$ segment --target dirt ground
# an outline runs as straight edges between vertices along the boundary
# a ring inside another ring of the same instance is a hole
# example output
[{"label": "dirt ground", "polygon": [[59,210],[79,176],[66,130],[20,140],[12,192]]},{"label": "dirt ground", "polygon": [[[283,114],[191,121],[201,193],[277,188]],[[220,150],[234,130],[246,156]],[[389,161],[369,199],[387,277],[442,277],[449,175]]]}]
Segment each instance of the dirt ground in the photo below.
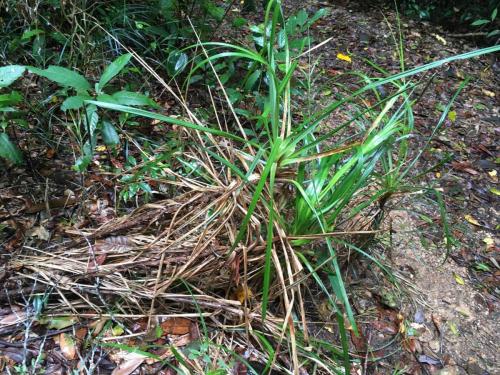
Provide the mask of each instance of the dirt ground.
[{"label": "dirt ground", "polygon": [[[467,281],[467,268],[458,266],[451,258],[443,264],[444,250],[437,248],[429,250],[422,247],[414,219],[405,211],[392,211],[391,216],[395,230],[394,239],[393,264],[399,271],[406,272],[421,300],[417,305],[412,326],[417,332],[421,362],[438,365],[446,364],[439,374],[467,374],[476,375],[500,373],[499,328],[498,306],[491,308],[486,304],[484,295]],[[403,311],[414,309],[408,305],[403,307]]]}]

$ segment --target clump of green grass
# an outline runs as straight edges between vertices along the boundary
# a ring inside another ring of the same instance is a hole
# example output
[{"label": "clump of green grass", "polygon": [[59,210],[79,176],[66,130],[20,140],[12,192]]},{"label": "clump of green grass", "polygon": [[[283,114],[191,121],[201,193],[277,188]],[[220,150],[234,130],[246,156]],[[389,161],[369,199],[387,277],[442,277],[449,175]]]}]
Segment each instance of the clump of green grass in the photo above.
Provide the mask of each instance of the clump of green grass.
[{"label": "clump of green grass", "polygon": [[[199,42],[195,47],[201,48],[205,58],[192,68],[190,76],[202,68],[211,69],[227,102],[228,110],[234,115],[231,124],[219,123],[217,128],[202,124],[189,110],[185,123],[155,113],[99,102],[90,102],[98,106],[167,122],[195,130],[196,136],[205,139],[200,153],[207,157],[197,165],[196,178],[210,186],[229,186],[233,180],[239,181],[238,196],[242,198],[243,217],[237,221],[229,253],[253,246],[259,241],[265,245],[262,271],[254,274],[253,278],[262,277],[260,296],[262,319],[267,317],[272,289],[281,286],[280,293],[287,322],[283,328],[291,345],[294,372],[299,367],[296,323],[305,322],[299,274],[307,273],[324,292],[336,314],[341,333],[341,357],[345,370],[349,369],[348,340],[344,326],[345,316],[353,332],[358,331],[340,269],[337,234],[340,223],[353,218],[366,208],[375,205],[381,209],[392,194],[413,189],[406,181],[422,152],[412,159],[408,150],[413,127],[413,93],[420,83],[411,81],[411,77],[456,60],[471,58],[498,50],[498,46],[454,56],[381,78],[373,78],[357,73],[364,84],[358,89],[334,101],[300,121],[294,120],[291,81],[297,73],[298,58],[290,58],[284,18],[279,2],[270,2],[265,14],[263,42],[260,51],[230,44],[214,42],[206,43]],[[262,102],[260,111],[250,118],[243,118],[233,106],[226,87],[221,82],[214,67],[222,59],[237,58],[261,73],[265,83],[254,102]],[[349,120],[325,131],[321,128],[324,121],[369,92],[374,92],[378,102],[361,110]],[[312,238],[323,238],[329,255],[318,265],[318,257],[305,250]],[[281,183],[293,187],[294,193],[283,203],[279,198]],[[453,101],[468,81],[464,80],[434,129],[439,130]],[[384,85],[393,87],[390,94],[384,97],[377,95],[377,88]],[[252,120],[252,129],[261,129],[249,138],[244,123]],[[352,244],[346,245],[368,256],[365,252]],[[284,53],[277,53],[279,43],[284,47]],[[290,317],[292,312],[297,312],[295,323]],[[222,149],[221,142],[232,145]],[[323,281],[326,272],[329,285]],[[213,177],[216,169],[218,178]]]},{"label": "clump of green grass", "polygon": [[[348,330],[359,333],[342,275],[340,260],[345,246],[369,257],[365,250],[343,240],[343,236],[376,232],[386,202],[393,194],[413,189],[406,181],[422,152],[412,158],[409,152],[413,123],[414,92],[420,83],[410,78],[444,64],[500,50],[498,46],[457,55],[408,70],[380,78],[373,78],[354,72],[359,79],[359,88],[298,120],[294,112],[292,81],[297,77],[300,57],[309,53],[304,43],[299,53],[292,57],[288,37],[287,23],[279,1],[270,1],[266,9],[264,22],[256,49],[226,43],[198,41],[191,49],[201,51],[193,60],[188,78],[205,69],[214,80],[214,87],[209,87],[209,97],[213,99],[215,88],[225,100],[224,108],[232,117],[225,120],[219,115],[221,107],[213,101],[214,124],[206,124],[189,106],[140,56],[131,51],[131,55],[176,98],[184,111],[184,117],[179,118],[99,98],[84,98],[82,105],[93,110],[99,108],[171,124],[184,133],[187,140],[184,152],[174,156],[180,168],[163,167],[164,183],[176,186],[179,194],[163,204],[176,207],[169,225],[154,239],[137,238],[150,253],[135,252],[136,260],[160,259],[159,265],[154,268],[156,279],[144,285],[130,279],[133,298],[149,300],[151,315],[157,299],[168,298],[187,303],[185,297],[165,296],[167,290],[181,280],[202,283],[202,279],[226,262],[241,259],[243,274],[238,283],[245,288],[254,287],[258,310],[252,309],[247,298],[243,298],[245,328],[267,355],[267,367],[275,366],[277,347],[286,347],[290,356],[289,372],[297,373],[304,362],[321,366],[331,373],[350,373]],[[341,342],[317,352],[307,350],[308,334],[303,290],[304,280],[312,279],[328,300],[337,320]],[[254,84],[247,84],[247,100],[259,105],[251,116],[235,107],[227,81],[222,81],[216,65],[224,59],[233,59],[248,67],[245,82],[260,81],[259,89],[253,90]],[[152,246],[158,243],[169,248],[187,244],[186,261],[179,267],[164,268],[165,254]],[[224,245],[224,252],[208,258],[203,252],[213,238]],[[368,225],[359,231],[348,224],[373,207]],[[335,114],[348,108],[356,108],[348,121],[335,123]],[[370,92],[377,99],[374,105],[362,107],[357,101]],[[208,296],[196,295],[199,309],[209,308],[213,302]],[[441,126],[453,101],[468,80],[461,84],[436,126],[435,131]],[[252,326],[258,324],[273,337],[273,345]],[[387,96],[381,97],[376,89],[384,85],[391,87]],[[235,280],[212,280],[224,289]],[[326,253],[317,249],[312,240],[323,240]],[[237,316],[230,302],[221,308]],[[325,121],[333,118],[328,129],[322,128]],[[131,220],[144,214],[140,210]]]}]

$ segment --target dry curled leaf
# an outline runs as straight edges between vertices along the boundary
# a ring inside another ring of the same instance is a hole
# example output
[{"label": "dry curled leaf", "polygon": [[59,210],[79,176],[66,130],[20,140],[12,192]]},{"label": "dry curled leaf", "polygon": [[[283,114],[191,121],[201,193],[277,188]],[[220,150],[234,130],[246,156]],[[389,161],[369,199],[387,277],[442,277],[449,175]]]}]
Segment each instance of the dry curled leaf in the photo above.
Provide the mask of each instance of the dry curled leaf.
[{"label": "dry curled leaf", "polygon": [[107,257],[107,254],[104,253],[91,258],[89,264],[87,268],[87,272],[95,272],[98,270],[98,266],[100,266],[104,264]]},{"label": "dry curled leaf", "polygon": [[235,299],[236,299],[243,305],[247,300],[247,302],[251,299],[252,299],[254,295],[252,291],[249,287],[243,285],[239,285],[236,290],[235,295]]},{"label": "dry curled leaf", "polygon": [[50,237],[50,233],[42,226],[38,226],[29,231],[28,236],[33,237],[37,237],[38,239],[47,241]]}]

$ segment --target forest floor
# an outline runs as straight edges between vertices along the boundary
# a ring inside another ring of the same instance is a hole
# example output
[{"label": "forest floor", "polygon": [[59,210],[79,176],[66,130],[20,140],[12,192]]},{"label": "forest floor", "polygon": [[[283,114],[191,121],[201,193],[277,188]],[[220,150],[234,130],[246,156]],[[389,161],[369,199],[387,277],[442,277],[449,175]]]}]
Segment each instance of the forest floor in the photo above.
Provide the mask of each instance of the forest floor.
[{"label": "forest floor", "polygon": [[[390,365],[384,365],[384,359],[370,369],[376,373],[384,368],[403,369],[411,373],[417,368],[425,372],[447,374],[496,374],[500,372],[499,322],[498,299],[500,275],[497,231],[498,227],[498,138],[500,131],[500,117],[498,104],[500,63],[494,55],[484,59],[475,59],[446,67],[436,74],[415,111],[417,136],[412,146],[416,152],[425,142],[439,118],[439,103],[450,98],[458,84],[466,75],[472,77],[471,82],[455,103],[453,109],[457,117],[449,115],[445,125],[416,169],[423,171],[436,164],[448,153],[452,157],[450,161],[433,169],[429,176],[429,183],[441,188],[450,214],[449,219],[453,234],[459,241],[448,256],[442,241],[438,241],[440,234],[430,229],[429,224],[439,216],[436,208],[418,197],[407,198],[396,204],[391,215],[395,234],[391,246],[391,261],[395,271],[405,275],[417,298],[399,298],[399,312],[410,319],[412,328],[418,332],[410,350],[407,343],[403,343],[404,350],[389,360]],[[354,68],[365,71],[367,67],[364,59],[369,59],[388,71],[398,71],[397,41],[393,40],[397,23],[395,11],[368,6],[361,6],[356,2],[339,2],[293,1],[288,3],[291,10],[306,5],[306,9],[313,11],[322,6],[332,6],[330,15],[316,24],[312,32],[318,41],[333,37],[332,41],[317,52],[321,59],[324,76],[335,76],[346,69],[344,62],[336,58],[337,53],[350,53]],[[403,18],[401,24],[405,66],[410,68],[434,59],[471,50],[478,46],[436,25]],[[366,327],[363,337],[375,337],[388,327],[376,320]],[[329,94],[325,87],[321,92]],[[413,359],[407,356],[413,351]]]},{"label": "forest floor", "polygon": [[[456,101],[442,128],[415,168],[417,174],[431,168],[427,182],[441,191],[449,212],[448,223],[456,240],[448,254],[439,225],[440,217],[439,207],[425,194],[406,196],[389,204],[390,213],[386,221],[392,228],[390,236],[382,236],[372,250],[391,270],[398,283],[389,283],[366,259],[354,260],[346,270],[346,281],[361,328],[361,337],[351,336],[352,351],[358,353],[359,363],[353,371],[360,373],[460,374],[483,375],[500,373],[499,301],[500,261],[498,233],[498,138],[500,131],[500,116],[498,104],[500,63],[494,55],[452,64],[426,77],[430,82],[421,101],[415,107],[416,134],[411,144],[415,152],[423,147],[432,133],[442,110],[464,78],[470,76],[472,80]],[[87,212],[91,219],[77,227],[99,226],[115,216],[113,205],[114,187],[105,175],[92,174],[82,183],[66,160],[46,150],[41,158],[33,157],[40,175],[32,176],[22,169],[0,172],[0,238],[2,249],[0,281],[5,284],[0,299],[6,306],[0,306],[0,349],[11,362],[18,362],[25,340],[10,346],[4,336],[14,337],[11,328],[21,313],[9,307],[9,278],[13,273],[11,256],[22,246],[36,246],[65,232],[54,211],[68,209]],[[313,60],[318,57],[318,79],[315,83],[319,97],[327,100],[332,93],[328,81],[351,68],[373,73],[366,58],[391,73],[401,69],[393,34],[397,32],[396,13],[390,9],[362,7],[351,1],[292,0],[285,3],[287,8],[314,11],[322,7],[330,9],[330,14],[313,25],[311,32],[317,42],[333,37],[332,41],[314,51]],[[405,66],[409,68],[447,56],[473,50],[476,45],[434,25],[403,18],[401,23]],[[333,340],[337,337],[325,326],[312,330],[313,334]],[[91,191],[84,206],[72,195],[83,187]],[[114,365],[112,360],[102,360],[103,374]],[[337,58],[338,53],[349,54],[353,60],[349,63]],[[54,336],[67,331],[63,328],[55,326]],[[61,370],[61,366],[53,365],[51,374]],[[330,312],[326,311],[322,317],[326,322]],[[46,349],[58,348],[55,342]],[[50,199],[50,211],[47,196],[60,198]],[[315,308],[321,309],[321,300]]]}]

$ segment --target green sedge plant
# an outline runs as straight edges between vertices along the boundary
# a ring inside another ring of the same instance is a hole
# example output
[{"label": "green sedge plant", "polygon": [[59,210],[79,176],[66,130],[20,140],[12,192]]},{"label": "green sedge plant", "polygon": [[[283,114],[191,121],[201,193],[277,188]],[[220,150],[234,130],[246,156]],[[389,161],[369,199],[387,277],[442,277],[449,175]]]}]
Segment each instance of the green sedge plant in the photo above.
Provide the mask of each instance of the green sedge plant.
[{"label": "green sedge plant", "polygon": [[[301,55],[292,56],[280,1],[270,1],[266,9],[262,45],[256,49],[218,42],[198,43],[195,47],[201,47],[204,57],[192,67],[191,75],[203,68],[212,70],[234,118],[230,127],[203,125],[189,110],[187,118],[178,118],[112,101],[98,93],[95,97],[82,99],[86,108],[101,108],[155,120],[187,129],[197,135],[202,142],[191,145],[208,158],[205,163],[199,162],[190,170],[190,179],[209,186],[218,181],[207,165],[212,165],[227,178],[227,187],[233,179],[239,180],[240,190],[249,193],[239,228],[231,239],[229,253],[258,236],[265,242],[261,275],[261,314],[264,321],[269,313],[271,288],[275,280],[274,276],[289,268],[291,261],[283,253],[277,254],[276,237],[283,246],[279,249],[292,248],[297,260],[325,294],[337,318],[341,338],[340,347],[332,347],[332,355],[342,361],[347,374],[350,367],[349,346],[346,323],[357,334],[356,323],[340,268],[338,250],[333,237],[339,226],[339,222],[361,211],[367,204],[378,203],[397,190],[415,162],[407,159],[408,137],[412,131],[412,92],[417,84],[410,81],[411,77],[457,60],[471,58],[500,50],[499,45],[450,57],[392,75],[380,78],[360,77],[360,88],[337,99],[300,120],[294,117],[292,81],[295,77]],[[248,64],[250,72],[258,70],[263,78],[259,94],[262,104],[257,113],[246,119],[245,124],[250,123],[254,132],[250,138],[248,129],[243,124],[244,114],[233,107],[227,91],[216,73],[215,67],[222,59],[236,59]],[[375,91],[384,85],[392,85],[394,90],[367,109],[360,110],[348,121],[329,127],[326,131],[322,126],[327,119],[364,95]],[[293,334],[297,321],[284,327],[292,339],[291,347],[294,368],[298,368],[297,353],[313,358],[301,349],[300,336]],[[323,238],[328,252],[322,257],[310,253],[311,238]],[[362,204],[352,205],[365,187],[378,181],[384,184],[382,189],[374,189]],[[278,196],[283,183],[294,188],[294,199],[282,201]],[[185,165],[190,163],[186,155],[175,155]],[[288,314],[297,309],[289,300],[286,307]],[[232,144],[230,156],[220,145]],[[255,214],[265,219],[258,227],[255,223]],[[362,249],[356,249],[369,257]]]},{"label": "green sedge plant", "polygon": [[[332,238],[340,220],[361,210],[362,206],[352,207],[353,198],[366,186],[381,178],[385,185],[384,189],[375,189],[367,199],[367,203],[380,202],[396,190],[415,162],[407,158],[408,140],[412,130],[412,92],[416,86],[409,78],[456,60],[471,58],[500,50],[499,46],[492,47],[453,56],[382,78],[362,79],[360,88],[332,102],[299,122],[293,118],[291,82],[298,67],[298,58],[291,58],[286,31],[277,39],[286,24],[279,1],[271,1],[267,7],[264,24],[269,31],[263,34],[262,50],[256,50],[231,44],[214,42],[197,44],[202,47],[206,58],[192,68],[192,74],[203,67],[212,69],[222,59],[234,58],[247,62],[252,69],[259,69],[265,77],[263,91],[265,98],[259,113],[251,119],[259,132],[250,140],[223,86],[221,88],[234,115],[234,128],[223,131],[220,126],[206,126],[190,119],[182,120],[146,110],[100,101],[87,101],[92,105],[157,120],[191,129],[203,135],[207,145],[211,143],[210,160],[228,173],[239,177],[251,194],[240,228],[232,242],[232,251],[247,239],[253,216],[258,212],[266,211],[266,220],[260,228],[266,244],[262,272],[261,309],[264,320],[269,310],[269,295],[274,272],[280,265],[273,256],[275,238],[285,231],[285,239],[292,238],[291,244],[302,264],[326,295],[336,314],[341,333],[341,351],[345,369],[350,366],[344,316],[353,331],[357,332],[356,324],[342,276],[336,247]],[[390,95],[381,98],[369,109],[371,121],[365,126],[353,126],[367,111],[361,112],[348,121],[324,131],[321,126],[327,118],[362,96],[384,85],[393,85],[394,89]],[[311,234],[323,238],[328,251],[320,266],[326,269],[329,286],[319,272],[317,259],[312,258],[302,246],[310,244]],[[279,184],[284,182],[295,188],[295,201],[287,208],[293,211],[293,221],[285,216],[277,198]],[[214,135],[237,144],[240,163],[219,152]],[[210,174],[199,172],[196,177],[210,184]],[[350,133],[341,133],[348,127],[352,128]],[[394,162],[393,155],[399,153],[400,157]],[[277,55],[280,44],[284,53]]]}]

